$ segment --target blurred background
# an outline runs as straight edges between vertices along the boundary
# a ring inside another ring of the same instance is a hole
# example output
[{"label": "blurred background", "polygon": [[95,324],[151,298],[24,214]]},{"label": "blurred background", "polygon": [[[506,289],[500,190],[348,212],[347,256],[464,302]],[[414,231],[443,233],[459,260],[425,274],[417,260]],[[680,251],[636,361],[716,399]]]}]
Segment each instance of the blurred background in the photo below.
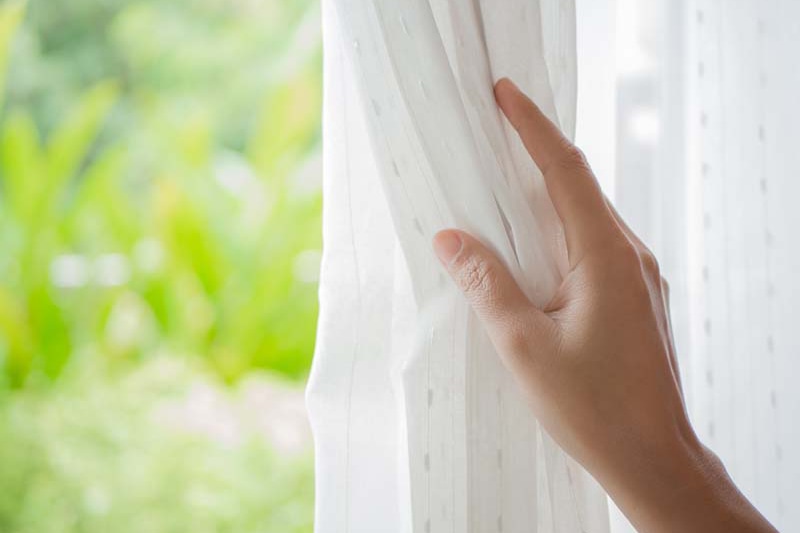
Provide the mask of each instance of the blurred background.
[{"label": "blurred background", "polygon": [[301,392],[314,347],[321,218],[320,176],[321,36],[317,0],[27,0],[0,1],[0,532],[311,532],[313,500],[312,452]]}]

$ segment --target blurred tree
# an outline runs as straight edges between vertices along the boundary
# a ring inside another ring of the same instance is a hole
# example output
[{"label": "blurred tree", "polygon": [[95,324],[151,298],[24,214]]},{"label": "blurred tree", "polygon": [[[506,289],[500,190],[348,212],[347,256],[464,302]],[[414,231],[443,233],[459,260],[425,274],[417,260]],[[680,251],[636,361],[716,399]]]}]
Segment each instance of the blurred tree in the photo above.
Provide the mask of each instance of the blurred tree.
[{"label": "blurred tree", "polygon": [[[302,402],[298,383],[307,373],[314,345],[321,220],[320,169],[321,58],[318,7],[315,0],[28,0],[0,0],[0,532],[219,532],[306,533],[312,530],[313,474],[306,442],[290,453],[279,450],[254,415],[281,419],[275,390]],[[238,423],[243,437],[234,444],[217,435],[197,435],[159,417],[177,402],[209,424]],[[199,382],[231,410],[206,414],[205,397],[191,397]],[[275,373],[294,380],[294,388],[275,385]],[[267,395],[268,403],[253,402],[252,391]],[[292,414],[302,426],[302,408]]]},{"label": "blurred tree", "polygon": [[160,352],[201,356],[226,380],[234,380],[253,368],[268,368],[298,378],[306,374],[314,344],[320,216],[318,169],[321,70],[317,7],[310,1],[273,0],[262,3],[185,0],[167,3],[150,0],[76,0],[71,2],[32,0],[18,40],[10,38],[22,15],[22,3],[4,3],[0,57],[10,57],[7,102],[0,123],[0,274],[0,366],[9,382],[18,387],[31,378],[56,377],[76,354],[127,362]]}]

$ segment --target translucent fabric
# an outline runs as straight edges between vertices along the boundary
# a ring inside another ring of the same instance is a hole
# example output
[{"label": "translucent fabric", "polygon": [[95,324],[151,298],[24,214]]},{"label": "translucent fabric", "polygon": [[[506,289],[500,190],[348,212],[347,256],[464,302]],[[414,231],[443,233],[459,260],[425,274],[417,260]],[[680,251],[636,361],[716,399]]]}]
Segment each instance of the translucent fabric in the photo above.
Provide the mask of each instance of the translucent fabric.
[{"label": "translucent fabric", "polygon": [[[795,0],[660,0],[648,5],[639,55],[646,56],[651,67],[619,80],[619,130],[617,203],[624,216],[653,248],[671,285],[673,320],[690,416],[701,439],[718,454],[741,489],[780,531],[800,531],[800,387],[800,334],[800,237],[799,181],[800,91],[800,4]],[[657,125],[655,137],[638,135],[632,126],[644,112]]]},{"label": "translucent fabric", "polygon": [[503,75],[513,78],[570,137],[575,128],[575,21],[573,0],[328,0],[323,3],[325,38],[325,177],[324,250],[318,347],[307,393],[316,446],[316,532],[607,532],[606,498],[588,475],[562,452],[540,428],[465,301],[445,275],[431,252],[432,237],[441,229],[455,227],[469,231],[496,249],[532,300],[543,305],[557,288],[565,262],[562,232],[538,172],[494,102],[492,84]]},{"label": "translucent fabric", "polygon": [[797,384],[800,377],[798,321],[800,317],[800,210],[799,154],[796,141],[800,138],[800,70],[797,63],[800,46],[800,3],[790,0],[724,2],[704,0],[697,2],[690,34],[692,38],[690,119],[689,190],[693,209],[689,223],[697,237],[690,266],[691,370],[694,377],[693,412],[702,437],[723,457],[737,482],[782,531],[800,531],[800,391]]}]

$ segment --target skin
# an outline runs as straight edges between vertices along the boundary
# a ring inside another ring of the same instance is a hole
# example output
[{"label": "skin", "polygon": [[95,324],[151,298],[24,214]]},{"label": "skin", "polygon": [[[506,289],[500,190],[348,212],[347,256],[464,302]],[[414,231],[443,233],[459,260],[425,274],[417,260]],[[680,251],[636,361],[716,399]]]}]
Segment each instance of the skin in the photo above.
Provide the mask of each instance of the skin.
[{"label": "skin", "polygon": [[447,229],[433,239],[437,255],[482,322],[503,361],[530,400],[533,411],[552,437],[600,482],[638,531],[646,533],[674,532],[735,533],[776,531],[735,486],[718,457],[701,443],[688,419],[676,360],[669,315],[668,289],[653,255],[623,221],[604,196],[583,155],[510,80],[500,80],[495,89],[498,104],[518,132],[529,153],[543,173],[548,190],[565,229],[570,269],[552,302],[541,310],[529,301],[501,261],[482,242],[463,232]]}]

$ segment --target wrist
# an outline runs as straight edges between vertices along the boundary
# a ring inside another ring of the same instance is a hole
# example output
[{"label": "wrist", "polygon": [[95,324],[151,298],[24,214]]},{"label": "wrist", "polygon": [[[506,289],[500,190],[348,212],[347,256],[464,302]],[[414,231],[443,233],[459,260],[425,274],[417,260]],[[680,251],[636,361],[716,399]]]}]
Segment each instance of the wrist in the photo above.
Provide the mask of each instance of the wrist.
[{"label": "wrist", "polygon": [[659,442],[648,450],[644,446],[635,452],[626,454],[625,465],[613,469],[616,474],[607,478],[605,485],[610,495],[640,533],[681,532],[770,532],[775,531],[769,524],[737,489],[719,458],[699,441],[691,429],[687,434]]}]

